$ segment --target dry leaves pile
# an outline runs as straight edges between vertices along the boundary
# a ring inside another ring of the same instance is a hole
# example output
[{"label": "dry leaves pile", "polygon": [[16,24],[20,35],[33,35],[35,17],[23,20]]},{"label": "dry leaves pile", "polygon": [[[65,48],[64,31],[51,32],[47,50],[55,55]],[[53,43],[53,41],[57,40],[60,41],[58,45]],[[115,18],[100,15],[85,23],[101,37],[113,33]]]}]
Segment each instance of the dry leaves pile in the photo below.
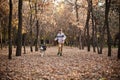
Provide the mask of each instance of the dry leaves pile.
[{"label": "dry leaves pile", "polygon": [[112,57],[107,57],[107,49],[104,50],[104,54],[99,54],[91,52],[87,52],[87,50],[80,50],[77,48],[64,47],[64,49],[63,56],[57,56],[57,47],[52,47],[48,48],[44,57],[42,57],[40,56],[40,52],[36,52],[30,53],[28,49],[27,54],[22,54],[22,56],[20,57],[16,57],[14,53],[13,55],[13,59],[12,60],[8,60],[7,57],[7,50],[5,49],[1,50],[0,53],[0,80],[120,80],[120,61],[118,61],[116,57],[117,55],[117,50],[114,49],[112,53]]}]

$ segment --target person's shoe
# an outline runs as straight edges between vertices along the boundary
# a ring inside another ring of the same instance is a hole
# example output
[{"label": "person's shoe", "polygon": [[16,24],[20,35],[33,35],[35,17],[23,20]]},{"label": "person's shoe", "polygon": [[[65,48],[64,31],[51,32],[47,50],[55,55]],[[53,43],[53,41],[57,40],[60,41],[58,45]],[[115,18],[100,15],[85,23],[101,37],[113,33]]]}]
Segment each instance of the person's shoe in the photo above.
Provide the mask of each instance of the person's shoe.
[{"label": "person's shoe", "polygon": [[62,56],[62,53],[60,53],[60,56]]},{"label": "person's shoe", "polygon": [[57,54],[58,55],[60,55],[59,51]]}]

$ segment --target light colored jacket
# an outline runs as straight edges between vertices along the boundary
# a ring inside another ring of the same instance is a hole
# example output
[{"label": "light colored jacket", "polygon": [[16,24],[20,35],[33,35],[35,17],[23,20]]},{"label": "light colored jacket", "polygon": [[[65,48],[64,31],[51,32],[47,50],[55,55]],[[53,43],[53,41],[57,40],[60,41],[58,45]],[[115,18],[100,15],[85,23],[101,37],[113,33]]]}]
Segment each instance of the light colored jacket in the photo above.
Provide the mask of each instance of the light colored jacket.
[{"label": "light colored jacket", "polygon": [[62,32],[63,33],[58,33],[55,39],[55,41],[58,40],[58,43],[64,43],[66,38],[66,35]]}]

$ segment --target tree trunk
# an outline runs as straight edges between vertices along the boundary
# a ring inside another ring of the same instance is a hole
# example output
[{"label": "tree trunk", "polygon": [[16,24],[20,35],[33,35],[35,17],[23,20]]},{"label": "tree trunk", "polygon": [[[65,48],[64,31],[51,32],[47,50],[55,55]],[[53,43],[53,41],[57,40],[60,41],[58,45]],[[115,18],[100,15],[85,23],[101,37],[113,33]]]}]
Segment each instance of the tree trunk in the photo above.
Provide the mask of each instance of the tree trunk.
[{"label": "tree trunk", "polygon": [[119,6],[119,36],[118,49],[118,59],[120,59],[120,4]]},{"label": "tree trunk", "polygon": [[[79,25],[79,19],[78,12],[78,8],[77,1],[79,0],[75,0],[75,5],[76,17],[76,21],[78,24],[76,25]],[[82,49],[82,42],[81,37],[82,39],[81,33],[81,29],[79,32],[79,49]]]},{"label": "tree trunk", "polygon": [[26,49],[25,45],[26,41],[26,33],[24,33],[23,36],[23,42],[24,54],[26,54]]},{"label": "tree trunk", "polygon": [[79,20],[78,15],[78,11],[77,0],[75,1],[75,5],[76,15],[76,22],[80,21]]},{"label": "tree trunk", "polygon": [[107,39],[108,47],[108,56],[111,56],[111,42],[110,35],[111,37],[109,30],[108,18],[110,5],[111,0],[109,0],[109,3],[108,0],[104,1],[106,2],[105,9],[105,19],[103,28],[101,29],[100,42],[100,53],[98,54],[102,54],[102,52],[104,44],[104,36],[106,28],[107,30],[107,35],[108,41]]},{"label": "tree trunk", "polygon": [[81,31],[80,29],[79,36],[79,49],[82,49],[82,40]]},{"label": "tree trunk", "polygon": [[11,34],[12,22],[12,8],[13,10],[12,4],[12,0],[9,0],[9,9],[10,7],[9,12],[9,19],[8,32],[9,45],[9,50],[8,59],[12,59],[12,43]]},{"label": "tree trunk", "polygon": [[81,37],[82,43],[82,49],[84,49],[85,43],[85,39],[83,35],[83,33]]},{"label": "tree trunk", "polygon": [[31,29],[30,27],[30,34],[31,38],[30,43],[30,51],[33,52],[33,46],[32,48],[33,44],[32,32],[32,25],[30,25]]},{"label": "tree trunk", "polygon": [[35,51],[38,51],[38,42],[39,30],[39,26],[37,16],[38,12],[37,14],[37,0],[36,0],[35,7],[36,19],[36,33],[35,46]]},{"label": "tree trunk", "polygon": [[0,46],[2,51],[3,46],[2,45],[2,32],[1,23],[1,19],[0,22]]},{"label": "tree trunk", "polygon": [[35,51],[38,51],[38,42],[39,30],[39,26],[38,21],[37,19],[36,27],[37,33],[36,34],[35,47]]},{"label": "tree trunk", "polygon": [[[31,35],[30,42],[30,51],[33,52],[33,48],[32,45],[33,47],[33,43],[32,30],[32,13],[30,13],[30,37]],[[29,0],[30,11],[32,9],[31,7],[31,3],[30,5],[31,1]]]},{"label": "tree trunk", "polygon": [[95,47],[95,28],[93,16],[93,8],[92,4],[93,6],[92,0],[90,0],[90,9],[91,15],[92,19],[91,17],[92,21],[92,41],[93,51],[96,52]]},{"label": "tree trunk", "polygon": [[1,41],[1,51],[3,49],[3,45],[2,38],[2,31],[0,35]]},{"label": "tree trunk", "polygon": [[97,37],[97,31],[98,33],[96,23],[96,19],[93,15],[94,19],[94,23],[95,35],[95,40],[94,38],[95,42],[95,46],[96,44],[98,55],[100,52],[100,51],[98,43],[98,38],[100,37]]},{"label": "tree trunk", "polygon": [[107,39],[108,51],[108,56],[111,56],[111,38],[110,31],[108,18],[110,7],[111,0],[106,0],[106,4],[105,15],[105,21],[107,32]]},{"label": "tree trunk", "polygon": [[90,5],[88,0],[88,5],[87,16],[86,23],[85,27],[87,31],[87,50],[90,51],[90,39],[89,30],[89,26],[90,14]]},{"label": "tree trunk", "polygon": [[13,34],[14,38],[13,36],[13,43],[15,49],[16,47],[16,28],[13,28]]},{"label": "tree trunk", "polygon": [[[6,38],[6,34],[7,30],[5,26],[3,29],[3,39],[4,47],[6,48],[7,39]],[[4,22],[4,21],[3,20],[3,22]]]},{"label": "tree trunk", "polygon": [[22,1],[24,0],[19,0],[18,7],[18,17],[19,21],[18,26],[17,39],[17,43],[16,56],[21,56],[22,48]]}]

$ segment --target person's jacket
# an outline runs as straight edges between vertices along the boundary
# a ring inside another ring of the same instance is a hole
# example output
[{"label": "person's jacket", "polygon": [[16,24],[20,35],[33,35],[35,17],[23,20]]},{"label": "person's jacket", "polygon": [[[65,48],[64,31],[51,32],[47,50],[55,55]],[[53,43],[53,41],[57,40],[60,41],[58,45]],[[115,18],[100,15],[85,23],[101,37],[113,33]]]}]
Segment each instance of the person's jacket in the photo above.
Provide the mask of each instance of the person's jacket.
[{"label": "person's jacket", "polygon": [[58,33],[55,39],[55,42],[57,39],[58,43],[64,43],[65,39],[66,39],[66,35],[62,32],[63,33]]}]

